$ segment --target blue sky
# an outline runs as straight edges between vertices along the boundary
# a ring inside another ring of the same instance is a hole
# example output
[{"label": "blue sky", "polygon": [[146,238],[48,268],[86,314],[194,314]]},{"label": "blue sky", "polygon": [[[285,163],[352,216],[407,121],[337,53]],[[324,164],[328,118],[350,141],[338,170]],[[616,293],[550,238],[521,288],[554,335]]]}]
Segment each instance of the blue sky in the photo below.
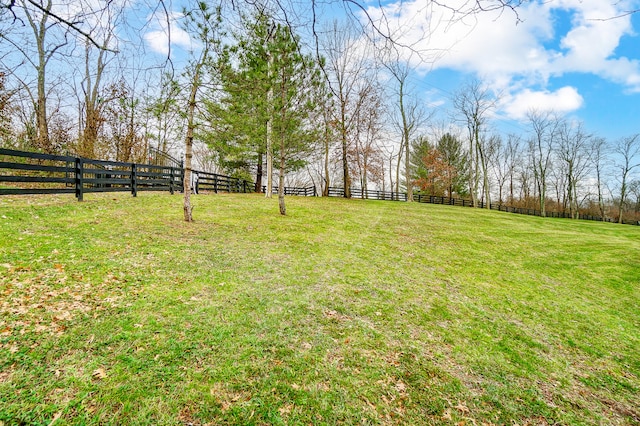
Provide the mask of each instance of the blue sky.
[{"label": "blue sky", "polygon": [[[384,14],[390,22],[397,38],[423,52],[426,59],[435,50],[446,52],[427,64],[413,61],[418,74],[412,81],[431,105],[441,105],[441,110],[446,110],[451,96],[469,78],[479,78],[502,96],[494,122],[496,131],[522,133],[526,130],[525,116],[528,109],[555,110],[569,117],[583,121],[589,131],[612,140],[640,132],[640,13],[611,19],[629,10],[640,8],[640,1],[592,0],[555,0],[527,3],[518,10],[518,18],[511,12],[487,12],[467,17],[450,25],[450,12],[432,6],[426,7],[423,0],[384,3]],[[371,16],[381,16],[381,8],[372,6],[368,10]],[[455,6],[456,0],[452,0],[447,5]]]}]

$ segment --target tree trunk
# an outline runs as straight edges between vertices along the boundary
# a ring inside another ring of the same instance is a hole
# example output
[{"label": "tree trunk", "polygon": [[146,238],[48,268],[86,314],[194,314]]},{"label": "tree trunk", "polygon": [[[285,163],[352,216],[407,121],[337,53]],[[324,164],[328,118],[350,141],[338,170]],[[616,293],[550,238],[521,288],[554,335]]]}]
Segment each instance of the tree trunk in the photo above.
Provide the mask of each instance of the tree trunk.
[{"label": "tree trunk", "polygon": [[[399,97],[400,109],[402,120],[402,141],[405,151],[405,180],[407,196],[407,202],[413,202],[413,186],[411,181],[410,170],[410,133],[411,129],[409,128],[409,124],[407,120],[404,104],[404,80],[400,80],[400,90]],[[400,156],[398,160],[400,163]]]},{"label": "tree trunk", "polygon": [[597,178],[598,200],[598,205],[601,216],[602,221],[606,220],[605,219],[605,210],[604,197],[602,193],[602,190],[600,174],[599,169],[597,172]]},{"label": "tree trunk", "polygon": [[262,188],[263,166],[263,158],[262,153],[258,153],[257,168],[255,185],[254,190],[254,192],[258,193],[262,193]]},{"label": "tree trunk", "polygon": [[[267,96],[269,112],[269,116],[268,120],[266,124],[266,152],[267,174],[267,182],[265,194],[265,198],[272,198],[273,179],[273,143],[272,139],[273,129],[272,111],[271,109],[273,93],[270,87]],[[270,57],[270,61],[272,60]]]},{"label": "tree trunk", "polygon": [[476,163],[476,153],[474,141],[472,136],[469,142],[469,172],[468,176],[469,186],[469,190],[471,198],[471,202],[473,207],[477,207],[477,195],[475,186],[476,176],[477,169],[475,165]]},{"label": "tree trunk", "polygon": [[[87,44],[85,54],[85,83],[84,87],[85,93],[85,126],[81,136],[79,154],[89,158],[95,158],[96,154],[95,150],[101,123],[101,106],[99,100],[99,89],[105,66],[104,55],[103,49],[98,54],[95,81],[93,81],[89,66],[90,52],[90,46]],[[110,36],[107,36],[105,44],[109,42]]]},{"label": "tree trunk", "polygon": [[624,174],[623,174],[621,187],[620,194],[620,199],[618,207],[619,207],[619,212],[618,223],[621,224],[623,223],[623,211],[627,188],[626,179],[626,170]]},{"label": "tree trunk", "polygon": [[286,215],[285,199],[284,188],[285,166],[285,137],[284,134],[281,138],[280,151],[280,166],[279,175],[278,196],[279,210],[281,215]]},{"label": "tree trunk", "polygon": [[485,206],[486,209],[490,209],[491,200],[490,199],[490,191],[488,175],[487,161],[484,154],[481,143],[477,140],[478,153],[483,176],[483,186]]},{"label": "tree trunk", "polygon": [[[37,73],[37,92],[36,115],[37,139],[38,148],[49,154],[53,154],[53,148],[50,141],[48,128],[47,113],[47,96],[45,84],[45,76],[47,60],[45,49],[45,36],[47,28],[46,24],[48,15],[44,14],[39,26],[39,32],[36,34],[37,38],[38,60]],[[48,1],[46,10],[50,10],[52,1]]]},{"label": "tree trunk", "polygon": [[323,188],[322,197],[329,197],[330,178],[329,167],[329,133],[328,129],[325,129],[325,150],[324,155],[325,153],[324,164],[325,184]]},{"label": "tree trunk", "polygon": [[86,109],[85,114],[85,126],[82,135],[81,144],[78,151],[79,155],[89,158],[95,158],[95,145],[97,140],[99,120],[98,117],[99,112],[94,107],[87,99],[85,106]]},{"label": "tree trunk", "polygon": [[400,181],[400,172],[402,155],[403,155],[404,144],[401,140],[400,149],[398,155],[398,160],[396,166],[396,179],[395,188],[396,198],[397,200],[399,195],[400,189],[399,185]]},{"label": "tree trunk", "polygon": [[347,151],[348,146],[347,141],[346,129],[343,125],[342,132],[342,151],[343,173],[344,197],[347,198],[351,198],[351,193],[350,189],[351,183],[351,179],[349,173],[349,169]]},{"label": "tree trunk", "polygon": [[193,145],[195,122],[194,117],[195,113],[197,92],[200,84],[200,80],[201,70],[208,55],[208,49],[205,48],[198,63],[196,64],[188,103],[187,120],[187,129],[185,143],[185,170],[183,183],[184,199],[184,203],[183,207],[184,213],[184,219],[187,223],[193,221],[192,213],[193,207],[191,204],[191,177],[192,167]]},{"label": "tree trunk", "polygon": [[363,166],[362,183],[362,187],[363,195],[367,200],[368,198],[368,182],[367,178],[368,160],[366,152],[363,158]]}]

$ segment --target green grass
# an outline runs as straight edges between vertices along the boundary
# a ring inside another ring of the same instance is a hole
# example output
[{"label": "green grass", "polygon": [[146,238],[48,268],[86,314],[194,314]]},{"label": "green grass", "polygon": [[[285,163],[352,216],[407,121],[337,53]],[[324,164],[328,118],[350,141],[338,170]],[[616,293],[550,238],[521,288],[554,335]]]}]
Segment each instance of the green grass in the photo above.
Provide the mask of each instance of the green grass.
[{"label": "green grass", "polygon": [[180,195],[145,193],[134,199],[125,194],[89,195],[82,204],[69,197],[0,197],[0,425],[27,424],[154,424],[159,425],[458,424],[640,424],[640,228],[593,222],[539,218],[445,206],[353,200],[287,197],[288,217],[277,214],[277,202],[254,194],[195,196],[194,224],[183,223]]}]

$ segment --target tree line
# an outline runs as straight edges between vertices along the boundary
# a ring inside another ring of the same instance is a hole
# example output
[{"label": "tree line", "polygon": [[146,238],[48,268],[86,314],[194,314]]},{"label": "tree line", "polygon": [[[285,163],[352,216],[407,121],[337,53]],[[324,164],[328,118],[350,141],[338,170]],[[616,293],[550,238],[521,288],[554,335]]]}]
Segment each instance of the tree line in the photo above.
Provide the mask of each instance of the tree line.
[{"label": "tree line", "polygon": [[[317,185],[326,196],[330,186],[342,186],[347,198],[352,187],[401,192],[423,191],[434,195],[469,198],[476,204],[496,202],[548,211],[589,214],[631,220],[640,220],[640,136],[633,135],[611,142],[589,132],[584,124],[550,111],[531,110],[520,134],[498,134],[492,123],[500,98],[480,80],[469,81],[452,96],[448,122],[433,123],[433,111],[421,97],[412,77],[414,58],[423,54],[397,44],[381,24],[368,17],[364,3],[340,1],[327,2],[344,8],[349,21],[321,21],[317,2],[311,2],[306,13],[277,1],[188,2],[180,13],[171,12],[164,2],[146,4],[144,15],[133,14],[127,2],[109,2],[100,7],[89,1],[55,3],[50,0],[18,0],[0,4],[0,39],[5,53],[0,57],[0,146],[10,148],[143,163],[150,147],[184,156],[187,182],[192,168],[228,174],[253,181],[257,193],[277,180],[280,213],[286,214],[283,186]],[[471,9],[452,11],[452,19],[461,14],[482,13],[484,2],[474,2]],[[193,219],[189,185],[185,185],[185,220]],[[491,1],[492,7],[516,11],[519,3]],[[161,55],[148,48],[161,39]]]}]

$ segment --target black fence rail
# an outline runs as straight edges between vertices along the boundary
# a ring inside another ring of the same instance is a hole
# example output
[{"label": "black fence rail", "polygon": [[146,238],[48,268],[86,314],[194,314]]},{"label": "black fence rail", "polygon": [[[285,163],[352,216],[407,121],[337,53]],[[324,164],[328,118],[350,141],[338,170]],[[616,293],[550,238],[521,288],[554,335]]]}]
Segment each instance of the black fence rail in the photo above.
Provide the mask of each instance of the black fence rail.
[{"label": "black fence rail", "polygon": [[[15,194],[39,194],[72,193],[82,202],[84,193],[103,192],[130,192],[135,197],[139,191],[168,191],[172,193],[183,190],[184,168],[164,165],[127,163],[121,162],[90,159],[78,157],[43,154],[5,149],[0,149],[0,195]],[[251,192],[252,186],[245,181],[225,176],[196,171],[192,180],[192,188],[198,185],[208,189],[211,184],[216,192]]]},{"label": "black fence rail", "polygon": [[[318,196],[317,191],[315,186],[303,187],[288,187],[284,186],[284,195],[305,196],[314,196],[312,197]],[[278,186],[272,186],[272,194],[278,194]],[[263,192],[266,192],[267,187],[263,185],[262,188]]]},{"label": "black fence rail", "polygon": [[74,157],[21,152],[7,149],[0,149],[0,194],[36,194],[59,193],[74,193],[76,181],[75,176],[77,168],[81,166]]},{"label": "black fence rail", "polygon": [[[474,207],[473,201],[467,199],[430,195],[417,192],[412,195],[415,202],[466,207]],[[364,191],[359,188],[351,188],[351,194],[352,198],[358,198],[380,200],[407,201],[407,194],[403,193],[376,191],[372,190]],[[541,211],[536,209],[515,207],[497,203],[491,203],[489,207],[492,210],[496,210],[504,212],[534,216],[542,216]],[[579,214],[578,219],[595,221],[612,222],[616,222],[613,218]],[[328,191],[328,196],[333,197],[344,197],[344,188],[338,187],[330,187]],[[572,218],[571,213],[561,212],[546,212],[546,217],[557,218]],[[636,225],[640,225],[639,221],[623,221],[624,224]],[[481,201],[476,201],[477,208],[485,208],[486,204]]]},{"label": "black fence rail", "polygon": [[413,200],[417,202],[424,203],[437,204],[457,206],[468,207],[473,207],[473,203],[469,200],[439,196],[430,195],[418,193],[413,195]]},{"label": "black fence rail", "polygon": [[[424,203],[458,206],[467,207],[473,207],[473,202],[470,200],[416,193],[414,196],[414,201]],[[542,216],[541,211],[536,209],[516,207],[495,203],[491,203],[489,207],[492,210],[496,210],[504,212],[534,216]],[[613,218],[603,218],[599,216],[579,214],[577,219],[597,221],[613,222]],[[566,212],[555,212],[546,212],[546,217],[559,218],[572,218],[571,214]],[[478,200],[477,205],[480,208],[486,208],[486,203]],[[631,225],[636,223],[628,222]]]},{"label": "black fence rail", "polygon": [[199,171],[193,171],[192,185],[197,193],[203,191],[216,192],[228,192],[230,193],[235,192],[240,193],[253,192],[253,186],[245,180],[240,179],[224,175]]},{"label": "black fence rail", "polygon": [[[364,190],[361,188],[350,188],[351,198],[377,200],[400,201],[407,201],[407,194],[403,193],[386,191],[370,190]],[[328,187],[328,197],[344,197],[345,193],[344,188],[340,187]]]}]

